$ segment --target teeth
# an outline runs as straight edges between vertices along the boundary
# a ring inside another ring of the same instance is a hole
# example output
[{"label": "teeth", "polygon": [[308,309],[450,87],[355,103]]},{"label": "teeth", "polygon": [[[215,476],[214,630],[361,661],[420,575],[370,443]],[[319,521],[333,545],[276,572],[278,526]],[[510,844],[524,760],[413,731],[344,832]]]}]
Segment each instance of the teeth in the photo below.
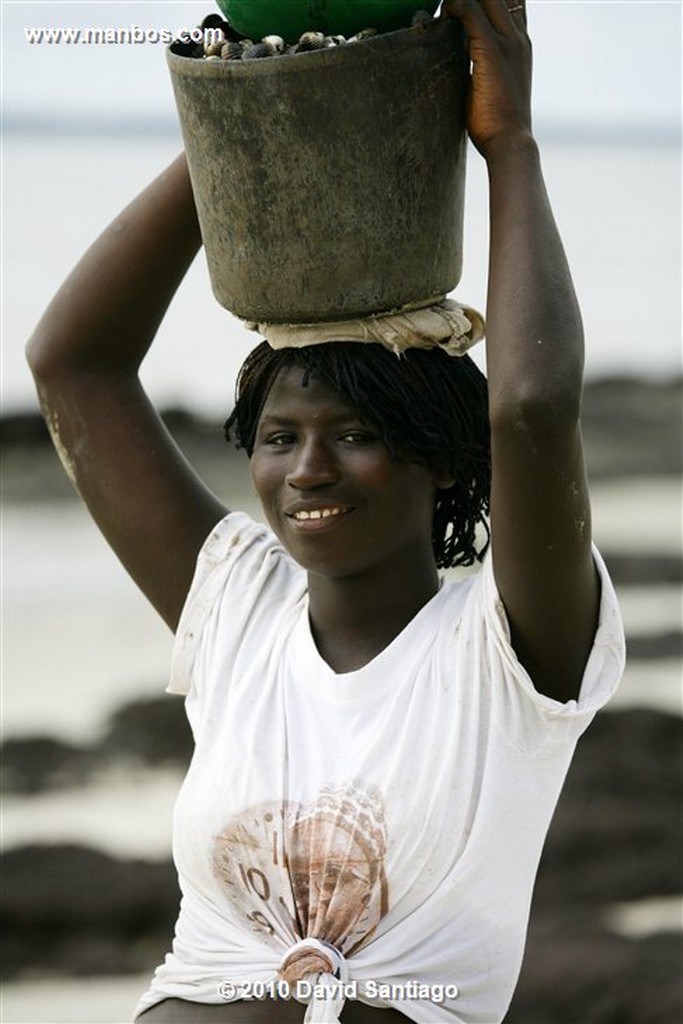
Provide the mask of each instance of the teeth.
[{"label": "teeth", "polygon": [[298,520],[315,520],[337,515],[342,513],[344,509],[338,508],[326,508],[324,509],[307,511],[303,510],[294,513],[294,518]]}]

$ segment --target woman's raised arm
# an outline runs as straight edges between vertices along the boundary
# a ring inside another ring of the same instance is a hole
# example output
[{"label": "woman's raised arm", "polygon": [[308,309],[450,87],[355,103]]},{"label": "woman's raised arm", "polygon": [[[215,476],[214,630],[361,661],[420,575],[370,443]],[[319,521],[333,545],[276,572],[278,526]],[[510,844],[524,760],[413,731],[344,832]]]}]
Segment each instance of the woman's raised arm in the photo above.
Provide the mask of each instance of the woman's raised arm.
[{"label": "woman's raised arm", "polygon": [[202,541],[226,510],[200,481],[172,440],[139,383],[138,370],[168,306],[201,243],[186,161],[183,154],[117,217],[84,256],[54,298],[29,341],[27,352],[45,419],[66,470],[119,559],[171,628],[176,626],[193,573],[196,556]]},{"label": "woman's raised arm", "polygon": [[490,255],[487,309],[487,371],[489,382],[493,480],[491,504],[492,554],[496,582],[509,619],[514,649],[538,690],[560,701],[576,697],[596,629],[600,587],[592,558],[590,511],[579,424],[583,363],[583,335],[581,319],[566,259],[545,189],[538,150],[531,131],[531,50],[522,0],[447,0],[443,14],[460,17],[468,31],[472,72],[468,127],[471,139],[487,163],[490,193]]}]

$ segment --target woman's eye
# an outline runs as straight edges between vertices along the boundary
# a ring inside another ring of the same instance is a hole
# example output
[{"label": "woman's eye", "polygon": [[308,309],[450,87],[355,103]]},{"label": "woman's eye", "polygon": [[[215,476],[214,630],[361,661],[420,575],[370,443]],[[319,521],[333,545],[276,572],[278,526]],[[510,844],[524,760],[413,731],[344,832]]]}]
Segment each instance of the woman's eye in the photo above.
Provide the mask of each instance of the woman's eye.
[{"label": "woman's eye", "polygon": [[370,443],[376,439],[376,435],[362,431],[347,431],[345,434],[341,435],[341,440],[353,444],[366,444]]},{"label": "woman's eye", "polygon": [[265,444],[272,446],[285,446],[294,443],[295,439],[292,434],[282,433],[276,433],[265,438]]}]

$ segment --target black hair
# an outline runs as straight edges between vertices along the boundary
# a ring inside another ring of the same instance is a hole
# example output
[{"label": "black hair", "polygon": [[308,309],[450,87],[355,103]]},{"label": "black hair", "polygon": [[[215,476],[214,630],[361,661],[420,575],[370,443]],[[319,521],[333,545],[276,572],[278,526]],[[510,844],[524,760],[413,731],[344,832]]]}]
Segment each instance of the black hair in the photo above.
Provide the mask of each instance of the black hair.
[{"label": "black hair", "polygon": [[[431,539],[438,568],[471,565],[482,558],[489,543],[490,447],[486,379],[468,355],[453,357],[438,349],[410,349],[398,357],[379,344],[340,342],[274,350],[264,341],[249,354],[238,375],[235,407],[225,424],[225,438],[252,454],[258,422],[270,390],[279,372],[294,366],[303,368],[302,387],[313,377],[331,388],[379,430],[393,459],[411,458],[439,472],[451,473],[456,482],[450,488],[437,490]],[[480,523],[484,532],[484,544],[477,550],[475,531]]]}]

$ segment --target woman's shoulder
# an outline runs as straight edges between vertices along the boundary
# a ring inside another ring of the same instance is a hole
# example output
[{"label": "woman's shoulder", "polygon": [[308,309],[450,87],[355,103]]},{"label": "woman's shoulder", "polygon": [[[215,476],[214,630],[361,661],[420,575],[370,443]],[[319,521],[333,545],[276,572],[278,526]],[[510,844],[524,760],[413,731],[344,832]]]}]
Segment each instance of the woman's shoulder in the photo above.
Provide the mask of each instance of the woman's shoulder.
[{"label": "woman's shoulder", "polygon": [[[247,632],[262,627],[264,620],[275,626],[274,611],[281,613],[288,607],[300,601],[306,590],[305,573],[290,557],[269,528],[242,512],[230,512],[216,525],[203,544],[198,557],[194,577],[179,621],[174,648],[172,677],[186,680],[197,652],[207,642],[209,646],[227,648],[233,643],[242,642]],[[171,685],[172,692],[187,692],[184,683]]]},{"label": "woman's shoulder", "polygon": [[229,512],[212,529],[199,554],[194,576],[181,614],[176,635],[175,650],[195,650],[200,638],[207,630],[222,636],[242,634],[273,607],[283,607],[300,599],[306,588],[305,573],[288,554],[270,529],[244,512]]},{"label": "woman's shoulder", "polygon": [[258,549],[263,553],[266,549],[283,550],[276,537],[266,524],[258,521],[244,511],[229,511],[214,527],[205,540],[198,557],[198,563],[221,561],[228,557],[240,557],[245,553],[253,549],[253,554]]},{"label": "woman's shoulder", "polygon": [[247,590],[254,594],[274,588],[286,589],[290,586],[300,587],[305,578],[303,571],[291,558],[269,527],[243,512],[229,512],[212,530],[199,552],[195,573],[186,606],[192,606],[199,600],[212,602],[221,594],[247,596],[241,592]]}]

